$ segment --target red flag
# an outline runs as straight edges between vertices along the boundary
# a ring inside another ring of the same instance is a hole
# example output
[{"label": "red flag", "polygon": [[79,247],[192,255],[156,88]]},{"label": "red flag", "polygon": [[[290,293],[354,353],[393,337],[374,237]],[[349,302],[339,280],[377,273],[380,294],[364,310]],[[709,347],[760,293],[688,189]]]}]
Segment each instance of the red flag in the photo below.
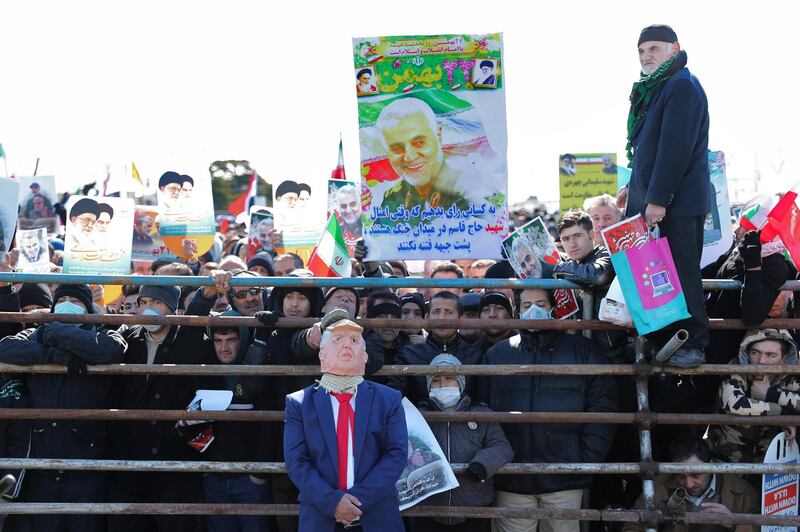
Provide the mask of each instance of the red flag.
[{"label": "red flag", "polygon": [[227,210],[233,215],[236,216],[247,211],[254,202],[256,196],[257,182],[257,174],[254,170],[249,182],[248,189],[242,194],[232,201]]},{"label": "red flag", "polygon": [[779,236],[796,267],[800,264],[800,207],[798,203],[798,194],[800,190],[800,181],[787,192],[780,199],[768,215],[768,223],[762,230],[761,237],[762,241],[770,237]]},{"label": "red flag", "polygon": [[346,180],[343,156],[342,140],[340,139],[338,154],[338,163],[336,168],[332,171],[330,179],[339,180]]},{"label": "red flag", "polygon": [[229,219],[227,218],[223,218],[220,223],[220,233],[224,236],[226,235],[229,227]]}]

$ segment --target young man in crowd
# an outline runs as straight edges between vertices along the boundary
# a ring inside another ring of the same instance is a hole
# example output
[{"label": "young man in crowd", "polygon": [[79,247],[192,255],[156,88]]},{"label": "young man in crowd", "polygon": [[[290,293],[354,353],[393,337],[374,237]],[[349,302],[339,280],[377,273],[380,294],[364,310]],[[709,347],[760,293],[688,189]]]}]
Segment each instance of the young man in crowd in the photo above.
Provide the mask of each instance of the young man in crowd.
[{"label": "young man in crowd", "polygon": [[[423,295],[418,292],[414,292],[400,296],[401,315],[401,319],[406,320],[422,320],[426,313],[426,304]],[[427,331],[423,329],[403,329],[402,331],[409,336],[409,343],[415,344],[420,343],[424,343],[427,336]]]},{"label": "young man in crowd", "polygon": [[[463,312],[462,317],[466,320],[479,320],[479,302],[482,295],[472,292],[467,292],[460,295]],[[484,331],[480,329],[472,329],[466,327],[458,330],[463,338],[472,343],[480,342],[484,335]]]},{"label": "young man in crowd", "polygon": [[[464,364],[478,364],[481,354],[478,347],[466,341],[456,329],[443,329],[435,328],[430,330],[425,342],[417,344],[411,343],[405,346],[398,357],[397,364],[416,365],[422,365],[429,364],[434,357],[445,352],[453,355]],[[425,319],[457,319],[462,317],[463,310],[459,296],[447,291],[441,291],[432,296]],[[424,376],[394,376],[389,378],[389,385],[399,390],[414,404],[428,397]],[[472,391],[472,378],[467,378],[467,389]]]},{"label": "young man in crowd", "polygon": [[[546,375],[528,376],[488,376],[479,380],[478,401],[487,403],[493,411],[576,412],[615,412],[617,408],[617,388],[613,377],[586,375]],[[557,462],[562,463],[603,462],[613,440],[614,426],[601,424],[523,423],[507,423],[503,428],[514,451],[514,462]],[[562,331],[526,329],[489,349],[483,359],[483,364],[555,364],[569,366],[580,364],[603,364],[605,360],[598,347],[581,335],[568,334]],[[591,475],[503,475],[496,479],[495,505],[503,507],[533,507],[580,508],[584,489],[590,487]],[[554,302],[551,293],[541,289],[528,289],[518,292],[517,306],[521,319],[552,319],[551,313]],[[578,532],[578,521],[508,518],[495,520],[493,530],[501,532],[536,529],[539,524],[545,530],[560,532]]]},{"label": "young man in crowd", "polygon": [[[513,306],[511,301],[503,293],[491,291],[492,292],[485,292],[480,298],[478,307],[479,317],[482,321],[497,320],[509,320],[513,318]],[[514,336],[517,332],[513,329],[499,328],[484,329],[484,334],[480,340],[479,345],[480,352],[484,354],[493,346],[500,341]]]}]

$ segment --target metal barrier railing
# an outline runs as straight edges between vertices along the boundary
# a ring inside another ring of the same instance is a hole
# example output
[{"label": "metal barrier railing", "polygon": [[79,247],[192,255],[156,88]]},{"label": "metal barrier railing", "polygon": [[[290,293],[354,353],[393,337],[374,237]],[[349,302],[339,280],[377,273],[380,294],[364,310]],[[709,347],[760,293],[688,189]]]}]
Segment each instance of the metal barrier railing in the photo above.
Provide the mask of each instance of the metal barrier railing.
[{"label": "metal barrier railing", "polygon": [[[671,516],[655,510],[653,479],[657,473],[693,473],[708,472],[728,474],[800,473],[800,465],[711,463],[707,464],[655,463],[652,458],[650,429],[655,425],[691,425],[724,424],[771,426],[800,425],[800,416],[747,417],[719,414],[654,413],[649,411],[647,378],[660,375],[722,375],[732,373],[729,365],[705,365],[691,369],[663,367],[648,363],[647,348],[643,338],[637,338],[635,364],[566,366],[550,365],[510,365],[449,367],[413,366],[386,366],[377,375],[418,375],[441,374],[478,375],[624,375],[636,377],[637,413],[548,412],[423,412],[428,421],[492,421],[506,423],[586,423],[635,424],[640,427],[640,463],[511,463],[500,469],[497,474],[635,474],[643,477],[644,510],[582,510],[416,506],[403,514],[415,516],[456,516],[480,518],[524,517],[532,518],[644,523],[650,531],[665,522],[798,526],[800,517],[792,516],[728,515],[693,513]],[[298,514],[298,505],[72,503],[16,503],[3,506],[6,514],[155,514],[212,515]],[[283,463],[195,462],[0,458],[0,468],[106,471],[222,472],[284,474]],[[246,277],[232,279],[231,286],[309,286],[453,288],[582,288],[564,280],[465,279],[265,278]],[[184,419],[281,422],[283,411],[240,411],[206,412],[132,410],[0,409],[0,419],[177,420]],[[53,321],[115,325],[144,324],[263,327],[256,319],[243,317],[67,315],[0,313],[0,322],[44,323]],[[366,327],[379,328],[545,329],[591,331],[622,328],[592,319],[556,321],[522,320],[416,320],[370,319],[357,321]],[[152,375],[255,375],[262,376],[319,375],[317,366],[117,365],[88,366],[89,375],[147,374]],[[24,282],[204,286],[212,284],[210,278],[154,276],[102,276],[0,273],[0,282]],[[736,374],[800,374],[800,365],[783,366],[736,366]],[[0,363],[1,373],[66,373],[66,367],[55,365],[18,366]],[[705,290],[739,290],[742,284],[731,280],[707,280],[703,282]],[[800,328],[800,319],[766,320],[760,328]],[[710,320],[712,329],[747,329],[740,320]],[[274,327],[309,327],[317,319],[281,319]],[[591,312],[592,292],[582,290],[584,308]],[[784,290],[800,290],[800,280],[785,283]],[[467,464],[453,464],[454,472],[462,475]]]}]

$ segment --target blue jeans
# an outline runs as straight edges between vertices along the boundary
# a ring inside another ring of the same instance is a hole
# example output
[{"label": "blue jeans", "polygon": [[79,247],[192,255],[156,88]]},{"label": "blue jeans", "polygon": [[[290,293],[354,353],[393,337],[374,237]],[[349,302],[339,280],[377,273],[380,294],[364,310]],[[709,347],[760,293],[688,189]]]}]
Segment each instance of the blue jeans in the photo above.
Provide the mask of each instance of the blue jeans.
[{"label": "blue jeans", "polygon": [[[203,495],[205,503],[267,504],[270,500],[268,482],[258,485],[252,482],[249,474],[226,474],[208,473],[203,476]],[[269,516],[261,515],[208,515],[207,520],[208,532],[265,532],[269,530]]]}]

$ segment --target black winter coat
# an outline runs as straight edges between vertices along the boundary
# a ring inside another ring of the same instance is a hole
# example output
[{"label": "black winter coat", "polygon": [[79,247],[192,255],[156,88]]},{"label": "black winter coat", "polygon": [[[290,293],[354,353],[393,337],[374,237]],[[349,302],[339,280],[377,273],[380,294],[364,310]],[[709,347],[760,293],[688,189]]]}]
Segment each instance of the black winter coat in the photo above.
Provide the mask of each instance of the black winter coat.
[{"label": "black winter coat", "polygon": [[[494,412],[616,412],[618,404],[616,382],[613,377],[581,375],[545,376],[512,375],[480,378],[478,400],[487,403]],[[598,424],[538,423],[509,423],[502,426],[514,451],[516,462],[568,463],[603,462],[611,445],[615,430],[613,425]],[[525,331],[507,340],[500,342],[487,352],[483,364],[557,364],[561,365],[600,364],[607,362],[596,345],[581,336],[554,332],[532,333]],[[591,481],[590,475],[514,475],[498,477],[495,482],[495,489],[524,494],[540,494],[588,487]]]},{"label": "black winter coat", "polygon": [[[458,333],[450,343],[443,343],[432,334],[429,334],[425,343],[415,344],[410,343],[404,347],[397,359],[396,364],[401,365],[427,365],[438,355],[445,352],[451,354],[460,360],[462,364],[467,365],[479,364],[481,357],[480,345],[468,342]],[[427,382],[425,376],[394,376],[389,378],[389,386],[399,390],[414,404],[428,398]],[[467,375],[465,388],[467,395],[474,396],[474,379]]]},{"label": "black winter coat", "polygon": [[[119,459],[148,460],[198,460],[201,456],[184,442],[175,429],[175,421],[141,420],[116,424],[114,434],[115,457]],[[198,383],[194,377],[158,375],[126,375],[118,381],[117,404],[119,408],[147,410],[185,410],[195,394]],[[200,364],[207,353],[204,339],[205,327],[173,326],[156,352],[153,364]],[[119,331],[128,343],[125,364],[147,364],[146,330],[140,324],[132,327],[122,326]],[[203,297],[201,289],[193,298],[186,313],[188,315],[207,316],[216,300]]]}]

